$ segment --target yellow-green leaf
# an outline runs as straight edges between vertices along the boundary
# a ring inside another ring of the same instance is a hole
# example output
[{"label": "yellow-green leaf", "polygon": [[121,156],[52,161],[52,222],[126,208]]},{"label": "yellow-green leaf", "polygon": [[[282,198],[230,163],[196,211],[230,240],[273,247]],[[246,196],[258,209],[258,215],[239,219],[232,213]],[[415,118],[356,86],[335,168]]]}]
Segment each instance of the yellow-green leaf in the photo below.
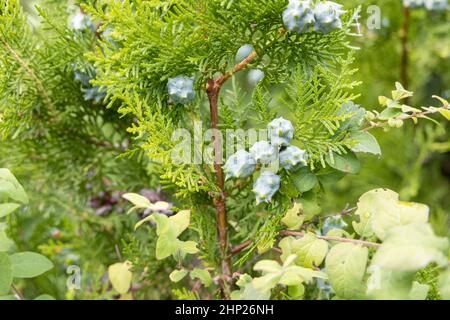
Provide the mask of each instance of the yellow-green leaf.
[{"label": "yellow-green leaf", "polygon": [[326,268],[330,282],[337,295],[342,298],[351,299],[361,298],[365,290],[363,281],[368,258],[368,249],[352,243],[340,243],[330,249],[326,259]]},{"label": "yellow-green leaf", "polygon": [[448,109],[446,109],[440,108],[439,111],[441,114],[442,115],[448,120],[450,120],[450,110]]},{"label": "yellow-green leaf", "polygon": [[127,193],[122,196],[122,197],[132,203],[135,207],[140,208],[147,208],[151,206],[151,202],[145,197],[141,195],[133,193]]},{"label": "yellow-green leaf", "polygon": [[191,271],[190,275],[191,279],[199,279],[205,287],[209,287],[213,282],[210,274],[207,270],[198,268],[193,268],[195,269]]},{"label": "yellow-green leaf", "polygon": [[188,273],[189,272],[185,269],[180,269],[182,270],[176,270],[172,271],[172,272],[169,276],[170,280],[175,283],[176,283],[182,280]]},{"label": "yellow-green leaf", "polygon": [[175,236],[176,237],[178,237],[182,232],[188,228],[190,221],[190,210],[182,210],[175,215],[170,217],[169,220],[170,224],[170,228],[174,230]]},{"label": "yellow-green leaf", "polygon": [[394,228],[387,233],[386,238],[381,247],[376,251],[371,264],[387,270],[407,272],[414,272],[426,266],[431,263],[435,263],[442,266],[448,265],[448,260],[446,254],[448,249],[449,243],[448,239],[435,236],[430,224],[418,223],[414,223]]},{"label": "yellow-green leaf", "polygon": [[5,294],[6,294],[10,291],[10,287],[13,279],[12,272],[12,268],[10,259],[8,255],[4,253],[0,253],[0,295]]},{"label": "yellow-green leaf", "polygon": [[301,203],[296,202],[292,208],[287,211],[285,216],[283,217],[281,221],[287,226],[288,230],[294,230],[298,229],[302,226],[304,219],[303,211],[303,207]]},{"label": "yellow-green leaf", "polygon": [[10,214],[20,207],[20,205],[15,203],[3,203],[5,204],[0,204],[0,218],[4,217]]},{"label": "yellow-green leaf", "polygon": [[132,278],[132,273],[130,270],[132,267],[132,263],[129,261],[122,263],[118,263],[111,265],[108,269],[108,273],[110,281],[115,290],[120,294],[124,294],[128,292],[131,286]]},{"label": "yellow-green leaf", "polygon": [[[358,208],[355,214],[360,216],[360,224],[353,224],[356,228],[357,233],[364,236],[370,236],[372,230],[379,239],[383,240],[389,230],[398,226],[404,225],[417,222],[426,223],[428,219],[429,208],[425,205],[416,203],[411,203],[399,201],[399,195],[393,191],[386,189],[376,189],[365,193],[360,198],[358,202]],[[370,222],[370,228],[367,226]]]},{"label": "yellow-green leaf", "polygon": [[293,248],[293,253],[297,255],[296,264],[309,268],[316,267],[320,266],[325,258],[328,252],[328,245],[325,240],[317,239],[315,235],[311,233],[307,233],[305,236],[295,242],[295,248]]}]

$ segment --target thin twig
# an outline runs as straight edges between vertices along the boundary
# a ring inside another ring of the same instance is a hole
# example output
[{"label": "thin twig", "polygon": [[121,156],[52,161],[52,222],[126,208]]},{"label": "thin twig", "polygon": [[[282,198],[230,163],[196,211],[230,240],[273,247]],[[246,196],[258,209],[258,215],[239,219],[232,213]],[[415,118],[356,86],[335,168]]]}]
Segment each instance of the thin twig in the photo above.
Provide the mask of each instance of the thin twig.
[{"label": "thin twig", "polygon": [[252,240],[248,240],[240,244],[235,246],[230,250],[230,254],[233,255],[234,255],[240,252],[250,245],[253,241]]},{"label": "thin twig", "polygon": [[358,208],[356,207],[349,208],[349,207],[348,203],[346,206],[341,212],[315,216],[308,224],[316,223],[317,222],[322,219],[337,216],[345,216],[349,215]]},{"label": "thin twig", "polygon": [[114,248],[115,248],[115,251],[117,256],[122,263],[123,259],[123,258],[121,254],[119,246],[116,244]]},{"label": "thin twig", "polygon": [[[346,238],[333,236],[320,236],[316,235],[317,238],[320,239],[328,241],[348,242],[351,243],[358,244],[370,247],[374,247],[377,248],[381,246],[381,244],[379,243],[371,242],[362,240]],[[302,231],[298,232],[299,231],[294,231],[284,230],[279,233],[283,235],[303,237],[306,233]]]},{"label": "thin twig", "polygon": [[[382,244],[362,240],[346,238],[333,236],[320,236],[316,235],[316,238],[328,241],[348,242],[351,243],[360,244],[365,246],[378,248]],[[248,247],[254,242],[250,240],[248,240],[236,246],[230,251],[230,255],[235,255]],[[306,233],[303,231],[297,231],[283,230],[279,233],[282,235],[293,236],[303,237]],[[276,248],[273,250],[278,251]]]},{"label": "thin twig", "polygon": [[13,292],[19,299],[20,300],[26,300],[24,296],[20,290],[13,284],[11,284],[11,288]]},{"label": "thin twig", "polygon": [[254,51],[248,55],[245,59],[236,65],[235,65],[233,69],[227,72],[216,80],[218,86],[222,86],[224,82],[230,78],[236,73],[246,68],[251,61],[257,56],[256,51]]},{"label": "thin twig", "polygon": [[[428,115],[433,114],[439,112],[439,108],[431,108],[427,110],[419,113],[405,114],[401,116],[395,118],[395,119],[405,121],[405,120],[409,120],[417,118],[422,118]],[[385,127],[389,125],[389,122],[375,122],[371,121],[369,126],[363,129],[363,131],[369,131],[376,128],[381,128]],[[443,108],[445,109],[449,109],[448,106]]]}]

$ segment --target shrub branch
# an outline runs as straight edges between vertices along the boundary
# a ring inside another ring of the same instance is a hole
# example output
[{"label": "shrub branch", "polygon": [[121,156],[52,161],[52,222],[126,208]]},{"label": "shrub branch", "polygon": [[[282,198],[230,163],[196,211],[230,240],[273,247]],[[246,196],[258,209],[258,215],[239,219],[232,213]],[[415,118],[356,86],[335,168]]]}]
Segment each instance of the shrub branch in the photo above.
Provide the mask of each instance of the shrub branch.
[{"label": "shrub branch", "polygon": [[214,204],[216,208],[216,214],[218,234],[222,264],[221,262],[222,272],[220,283],[222,294],[224,298],[229,298],[229,292],[228,283],[232,278],[232,268],[231,257],[228,253],[228,240],[226,198],[224,187],[224,175],[222,167],[222,142],[218,132],[219,113],[218,108],[218,102],[221,89],[224,83],[236,73],[245,68],[256,56],[256,52],[253,51],[247,58],[233,67],[233,69],[225,73],[216,79],[208,79],[206,92],[209,100],[211,119],[211,127],[214,131],[214,152],[215,156],[214,167],[216,175],[216,183],[221,192],[214,197]]}]

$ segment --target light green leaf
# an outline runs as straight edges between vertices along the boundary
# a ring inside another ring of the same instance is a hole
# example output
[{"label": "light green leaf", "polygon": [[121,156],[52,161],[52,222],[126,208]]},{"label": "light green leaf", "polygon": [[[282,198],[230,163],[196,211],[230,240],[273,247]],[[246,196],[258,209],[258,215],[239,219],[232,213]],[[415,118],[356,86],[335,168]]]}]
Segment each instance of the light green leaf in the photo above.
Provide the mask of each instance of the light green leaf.
[{"label": "light green leaf", "polygon": [[368,249],[351,243],[340,243],[330,249],[326,259],[326,268],[330,282],[336,294],[342,298],[349,299],[355,299],[362,298],[365,290],[363,280],[366,268],[368,257]]},{"label": "light green leaf", "polygon": [[401,108],[402,112],[405,113],[419,113],[423,110],[419,109],[406,105],[402,105]]},{"label": "light green leaf", "polygon": [[326,162],[333,168],[343,172],[354,174],[358,173],[360,169],[360,162],[359,160],[353,152],[347,152],[349,153],[340,155],[336,153],[333,154],[333,159],[329,156],[326,157]]},{"label": "light green leaf", "polygon": [[[171,204],[168,203],[163,201],[159,201],[153,204],[153,203],[148,202],[148,206],[144,207],[142,206],[144,203],[145,201],[143,200],[146,199],[148,199],[141,196],[143,199],[139,198],[140,205],[139,206],[135,206],[128,210],[127,214],[129,214],[135,210],[143,208],[147,208],[152,210],[155,211],[159,211],[168,210],[171,208]],[[132,194],[132,195],[136,196],[136,194]],[[129,195],[131,195],[130,194],[126,194]]]},{"label": "light green leaf", "polygon": [[311,283],[313,279],[313,278],[317,278],[324,279],[324,280],[328,279],[328,275],[325,273],[321,271],[317,271],[312,269],[295,266],[294,267],[290,267],[302,278],[302,282]]},{"label": "light green leaf", "polygon": [[10,300],[10,301],[14,300],[18,300],[16,296],[14,295],[3,295],[5,296],[0,296],[0,301],[5,301]]},{"label": "light green leaf", "polygon": [[449,263],[446,255],[449,243],[448,239],[436,237],[430,225],[421,223],[416,223],[403,226],[397,227],[389,231],[384,242],[373,257],[372,264],[388,270],[410,272],[416,271],[426,266],[430,263],[434,262],[440,265],[445,266]]},{"label": "light green leaf", "polygon": [[20,205],[15,203],[3,203],[5,204],[0,204],[0,218],[4,217],[10,214],[20,207]]},{"label": "light green leaf", "polygon": [[412,300],[425,300],[427,296],[430,286],[425,284],[421,284],[418,282],[414,281],[410,292],[409,295],[409,299]]},{"label": "light green leaf", "polygon": [[288,295],[289,295],[291,299],[299,300],[303,298],[305,291],[305,287],[301,284],[299,285],[289,286],[288,289]]},{"label": "light green leaf", "polygon": [[6,233],[2,230],[0,230],[0,252],[7,252],[14,246],[14,242],[12,240],[7,237]]},{"label": "light green leaf", "polygon": [[128,292],[131,286],[132,277],[132,273],[130,270],[132,267],[132,263],[129,261],[122,263],[117,263],[109,266],[108,271],[109,280],[116,291],[121,294],[124,294]]},{"label": "light green leaf", "polygon": [[280,248],[282,252],[280,256],[280,259],[284,262],[289,255],[293,254],[293,242],[296,241],[293,237],[286,237],[282,239],[281,239],[278,245]]},{"label": "light green leaf", "polygon": [[349,135],[348,139],[357,141],[357,144],[353,145],[350,149],[354,152],[369,153],[377,155],[381,155],[381,150],[379,145],[378,142],[374,136],[367,132],[361,131],[357,132],[355,132]]},{"label": "light green leaf", "polygon": [[132,203],[135,207],[140,208],[148,208],[151,206],[151,202],[145,197],[141,195],[134,193],[125,193],[127,194],[123,194],[122,197]]},{"label": "light green leaf", "polygon": [[[358,201],[358,208],[355,214],[359,216],[362,224],[356,226],[358,234],[366,236],[370,235],[371,229],[379,239],[383,240],[389,230],[398,226],[417,222],[426,223],[428,220],[429,209],[426,205],[414,203],[401,202],[397,193],[387,189],[375,189],[363,194]],[[370,222],[370,228],[366,225]]]},{"label": "light green leaf", "polygon": [[296,172],[291,175],[291,178],[293,183],[298,191],[298,192],[303,193],[308,191],[312,189],[317,185],[318,181],[317,177],[306,167],[300,169]]},{"label": "light green leaf", "polygon": [[172,233],[170,236],[174,238],[177,236],[173,235],[173,231],[171,232],[169,217],[163,214],[155,213],[154,212],[151,216],[154,221],[156,222],[157,228],[157,236],[165,234]]},{"label": "light green leaf", "polygon": [[176,283],[182,280],[188,273],[189,272],[185,269],[180,269],[182,270],[176,270],[172,271],[172,272],[169,276],[170,280],[175,283]]},{"label": "light green leaf", "polygon": [[297,200],[299,201],[298,202],[302,204],[303,208],[303,212],[306,220],[312,219],[315,216],[319,214],[322,210],[317,199],[317,195],[313,192],[308,192],[304,194],[303,194],[301,198]]},{"label": "light green leaf", "polygon": [[4,253],[0,253],[0,294],[4,294],[9,293],[13,278],[12,273],[12,268],[10,258],[7,254]]},{"label": "light green leaf", "polygon": [[136,230],[140,227],[147,222],[154,220],[155,220],[152,214],[148,216],[136,223],[134,227],[134,230]]},{"label": "light green leaf", "polygon": [[304,237],[293,242],[292,248],[292,252],[297,255],[296,264],[306,267],[306,268],[319,267],[322,263],[326,256],[328,252],[328,245],[325,240],[317,239],[315,235],[311,233],[307,233]]},{"label": "light green leaf", "polygon": [[260,261],[254,266],[254,270],[258,271],[262,271],[263,275],[262,277],[256,278],[252,281],[254,288],[266,291],[270,290],[279,284],[290,286],[295,285],[299,285],[303,282],[311,282],[314,277],[327,279],[327,275],[322,272],[297,266],[294,263],[297,257],[294,253],[286,258],[282,266],[277,261],[269,260],[264,260]]},{"label": "light green leaf", "polygon": [[439,111],[441,114],[442,115],[448,120],[450,120],[450,110],[448,109],[446,109],[440,108]]},{"label": "light green leaf", "polygon": [[396,90],[392,91],[392,96],[394,100],[398,101],[413,96],[413,92],[409,91],[408,91],[398,82],[396,82],[395,85],[396,86]]},{"label": "light green leaf", "polygon": [[39,296],[34,299],[35,300],[55,300],[55,298],[47,294],[43,294]]},{"label": "light green leaf", "polygon": [[266,300],[270,299],[270,290],[264,290],[258,289],[254,287],[252,281],[252,277],[247,274],[241,274],[236,284],[241,289],[236,290],[231,293],[231,300]]},{"label": "light green leaf", "polygon": [[354,229],[357,234],[364,238],[368,238],[373,237],[374,233],[371,226],[371,214],[369,211],[365,211],[365,208],[361,207],[361,210],[356,210],[355,215],[359,216],[359,222],[355,221],[351,222]]},{"label": "light green leaf", "polygon": [[0,172],[0,195],[3,193],[10,197],[10,198],[23,204],[28,204],[29,200],[27,195],[23,187],[9,170],[1,167]]},{"label": "light green leaf", "polygon": [[[326,236],[336,237],[343,238],[341,237],[348,238],[352,238],[352,236],[346,231],[342,229],[336,228],[331,228],[326,234]],[[328,243],[331,246],[333,246],[340,243],[341,242],[337,241],[329,240]]]},{"label": "light green leaf", "polygon": [[390,99],[384,96],[379,96],[378,99],[379,104],[382,106],[387,106],[388,103]]},{"label": "light green leaf", "polygon": [[207,270],[198,268],[194,268],[190,273],[191,280],[192,279],[199,279],[205,287],[208,287],[213,284],[212,279],[210,274]]},{"label": "light green leaf", "polygon": [[404,113],[399,109],[395,108],[391,107],[393,108],[387,108],[382,111],[379,115],[378,118],[381,120],[387,120],[395,118],[402,115]]},{"label": "light green leaf", "polygon": [[167,202],[161,201],[157,201],[156,203],[152,204],[151,203],[150,209],[154,210],[155,211],[160,211],[169,210],[171,208],[171,204]]},{"label": "light green leaf", "polygon": [[188,228],[190,221],[190,210],[183,210],[174,215],[169,218],[170,226],[170,228],[174,230],[175,237],[177,237],[184,231]]},{"label": "light green leaf", "polygon": [[158,238],[156,245],[156,258],[159,260],[165,259],[173,254],[178,250],[179,246],[179,240],[166,234],[161,234]]},{"label": "light green leaf", "polygon": [[20,252],[22,253],[17,253],[10,256],[12,269],[14,278],[31,278],[36,277],[48,271],[53,268],[53,263],[48,259],[44,256],[37,253],[31,252]]},{"label": "light green leaf", "polygon": [[287,211],[285,216],[280,220],[287,226],[288,230],[295,230],[299,229],[302,225],[304,220],[303,211],[303,207],[301,203],[296,202],[292,208]]},{"label": "light green leaf", "polygon": [[317,173],[317,177],[321,184],[328,185],[333,185],[340,181],[346,174],[343,172],[337,170],[330,167],[329,167],[322,169]]},{"label": "light green leaf", "polygon": [[260,277],[256,278],[253,279],[252,284],[257,290],[265,291],[269,291],[275,287],[279,282],[282,276],[282,275],[281,271],[277,273],[269,273]]},{"label": "light green leaf", "polygon": [[264,273],[262,274],[269,273],[275,273],[281,271],[281,267],[278,262],[277,262],[273,260],[261,260],[255,264],[254,269],[256,271],[260,271]]},{"label": "light green leaf", "polygon": [[438,284],[439,282],[439,291],[442,298],[442,299],[446,300],[450,300],[450,269],[447,269],[446,271],[441,274],[440,273]]},{"label": "light green leaf", "polygon": [[199,250],[197,247],[197,243],[193,241],[186,241],[180,243],[180,249],[183,253],[192,254],[199,252]]},{"label": "light green leaf", "polygon": [[404,300],[413,299],[416,295],[416,299],[422,288],[416,286],[414,291],[413,286],[415,272],[402,272],[385,270],[373,265],[368,268],[368,273],[371,274],[367,282],[367,295],[369,299],[386,300]]},{"label": "light green leaf", "polygon": [[303,279],[300,275],[300,273],[295,270],[289,270],[284,272],[279,280],[279,283],[286,286],[294,286],[301,285],[302,281],[303,283]]},{"label": "light green leaf", "polygon": [[197,243],[193,241],[182,242],[176,238],[189,226],[190,220],[190,210],[184,210],[169,218],[165,215],[156,213],[151,214],[153,218],[149,218],[148,220],[152,219],[156,221],[158,238],[156,245],[156,258],[159,260],[164,259],[176,253],[187,254],[193,254],[198,252]]},{"label": "light green leaf", "polygon": [[432,97],[440,101],[442,104],[444,108],[448,108],[449,106],[449,102],[443,98],[439,96],[435,95],[432,96]]},{"label": "light green leaf", "polygon": [[335,132],[335,137],[346,131],[354,131],[359,129],[363,123],[365,117],[366,111],[362,106],[357,105],[350,101],[351,102],[344,103],[338,113],[339,116],[343,116],[347,119],[340,123],[339,129]]}]

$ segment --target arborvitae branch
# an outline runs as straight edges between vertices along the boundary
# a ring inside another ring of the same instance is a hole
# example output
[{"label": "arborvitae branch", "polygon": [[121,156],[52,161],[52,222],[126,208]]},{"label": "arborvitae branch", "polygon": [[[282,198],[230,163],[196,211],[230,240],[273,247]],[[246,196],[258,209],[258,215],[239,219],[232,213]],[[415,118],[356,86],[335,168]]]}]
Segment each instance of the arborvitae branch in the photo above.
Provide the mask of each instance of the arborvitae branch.
[{"label": "arborvitae branch", "polygon": [[33,80],[36,84],[37,89],[45,102],[49,108],[49,110],[54,110],[54,107],[50,97],[46,90],[42,81],[38,78],[33,70],[29,65],[5,40],[1,39],[0,40],[7,51],[9,51],[12,56],[21,66],[24,70]]}]

